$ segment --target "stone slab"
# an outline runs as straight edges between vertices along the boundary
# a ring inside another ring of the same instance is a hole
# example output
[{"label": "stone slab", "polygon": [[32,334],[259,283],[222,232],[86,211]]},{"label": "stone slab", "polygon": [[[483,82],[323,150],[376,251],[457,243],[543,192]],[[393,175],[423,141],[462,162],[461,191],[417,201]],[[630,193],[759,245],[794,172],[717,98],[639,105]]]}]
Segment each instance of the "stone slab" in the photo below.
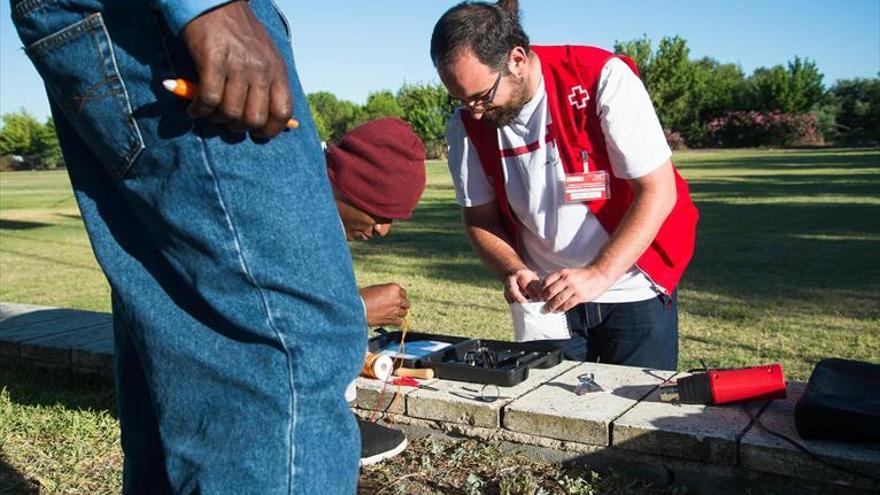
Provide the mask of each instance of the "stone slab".
[{"label": "stone slab", "polygon": [[112,371],[113,367],[114,344],[114,340],[111,336],[111,338],[94,342],[71,350],[71,361],[75,366],[89,368],[93,368],[102,371]]},{"label": "stone slab", "polygon": [[107,322],[95,325],[57,334],[50,334],[43,337],[31,339],[20,344],[20,355],[22,359],[60,363],[72,363],[72,349],[88,349],[97,342],[104,341],[112,337],[112,324]]},{"label": "stone slab", "polygon": [[[407,397],[418,389],[411,387],[401,387],[375,379],[357,377],[356,382],[357,395],[351,406],[371,411],[377,409],[381,413],[404,414],[407,408]],[[432,386],[437,382],[436,378],[431,380],[418,380],[423,385]],[[395,399],[399,387],[400,397]]]},{"label": "stone slab", "polygon": [[24,304],[0,302],[0,331],[13,328],[17,328],[39,322],[63,318],[79,312],[76,310],[48,307]]},{"label": "stone slab", "polygon": [[[666,403],[660,400],[658,387],[633,408],[613,422],[612,445],[618,448],[666,456],[683,458],[711,464],[737,465],[737,442],[751,422],[749,415],[738,405],[714,406]],[[763,403],[746,406],[753,408],[754,414],[758,414]],[[681,373],[674,378],[685,377],[688,373]]]},{"label": "stone slab", "polygon": [[21,316],[42,309],[47,309],[46,307],[27,304],[4,302],[0,302],[0,326],[13,317]]},{"label": "stone slab", "polygon": [[[481,384],[446,380],[439,380],[431,385],[438,390],[419,389],[407,397],[407,416],[477,426],[496,428],[501,426],[502,408],[519,397],[578,365],[572,361],[564,361],[550,369],[530,369],[528,378],[513,387],[497,387],[490,385],[485,387]],[[492,402],[483,399],[497,397]]]},{"label": "stone slab", "polygon": [[0,340],[0,357],[11,359],[18,359],[20,356],[20,344],[17,342],[9,342]]},{"label": "stone slab", "polygon": [[17,360],[20,356],[20,348],[19,341],[35,335],[33,332],[27,330],[28,327],[42,323],[66,318],[75,315],[79,311],[23,304],[1,302],[0,307],[0,356]]},{"label": "stone slab", "polygon": [[[857,477],[817,461],[783,440],[771,435],[754,424],[743,437],[740,446],[740,458],[744,467],[758,471],[773,473],[800,479],[810,479],[880,491],[880,483],[873,483],[866,479]],[[763,426],[771,431],[784,435],[801,444],[824,461],[858,472],[880,478],[880,444],[864,444],[830,441],[804,440],[798,434],[794,420],[794,406],[803,394],[806,384],[799,382],[790,382],[787,386],[787,398],[773,401],[758,419]]]},{"label": "stone slab", "polygon": [[77,311],[70,313],[65,313],[63,317],[34,322],[27,325],[16,326],[12,325],[8,327],[0,323],[0,341],[13,342],[26,342],[36,339],[40,339],[88,327],[112,323],[112,315],[105,313]]},{"label": "stone slab", "polygon": [[[508,405],[504,410],[503,426],[511,430],[551,438],[603,446],[610,445],[611,424],[618,417],[636,405],[638,401],[676,373],[595,363],[583,363],[544,384]],[[578,396],[574,392],[579,382],[578,375],[594,372],[595,380],[605,390]]]}]

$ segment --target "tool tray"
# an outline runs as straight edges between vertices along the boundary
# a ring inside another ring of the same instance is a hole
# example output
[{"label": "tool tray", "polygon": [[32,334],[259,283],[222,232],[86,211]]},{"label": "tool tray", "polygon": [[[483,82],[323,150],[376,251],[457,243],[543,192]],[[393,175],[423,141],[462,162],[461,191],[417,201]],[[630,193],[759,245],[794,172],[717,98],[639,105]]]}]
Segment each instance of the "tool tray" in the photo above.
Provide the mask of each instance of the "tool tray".
[{"label": "tool tray", "polygon": [[[431,340],[437,342],[448,342],[450,346],[417,358],[395,360],[395,365],[413,368],[433,368],[436,378],[509,387],[513,386],[527,379],[531,368],[550,368],[562,362],[564,352],[571,343],[567,341],[546,341],[516,342],[481,339],[470,339],[463,337],[413,332],[406,332],[406,342]],[[377,352],[390,344],[400,341],[402,331],[389,332],[383,328],[379,328],[378,335],[369,340],[369,352]],[[478,352],[482,348],[489,350],[497,358],[501,358],[501,362],[496,362],[496,367],[491,367],[482,362],[471,364],[467,362],[468,353]]]},{"label": "tool tray", "polygon": [[[374,331],[378,334],[368,340],[368,352],[377,353],[390,344],[400,342],[403,332],[399,331],[390,332],[383,328],[379,328]],[[407,331],[404,343],[404,352],[407,353],[405,342],[422,341],[446,342],[453,346],[471,340],[465,337],[432,334]],[[431,355],[448,350],[450,347],[416,358],[409,358],[401,359],[393,358],[395,368],[402,366],[408,368],[416,368],[425,367],[421,364],[425,358]]]},{"label": "tool tray", "polygon": [[[503,387],[511,387],[527,379],[531,368],[549,368],[558,364],[562,358],[562,349],[537,345],[533,342],[522,343],[487,340],[469,340],[425,357],[422,365],[433,369],[436,377],[451,380],[495,385]],[[494,352],[498,360],[495,367],[491,367],[478,360],[475,364],[469,364],[466,359],[469,352],[480,354],[481,348]]]}]

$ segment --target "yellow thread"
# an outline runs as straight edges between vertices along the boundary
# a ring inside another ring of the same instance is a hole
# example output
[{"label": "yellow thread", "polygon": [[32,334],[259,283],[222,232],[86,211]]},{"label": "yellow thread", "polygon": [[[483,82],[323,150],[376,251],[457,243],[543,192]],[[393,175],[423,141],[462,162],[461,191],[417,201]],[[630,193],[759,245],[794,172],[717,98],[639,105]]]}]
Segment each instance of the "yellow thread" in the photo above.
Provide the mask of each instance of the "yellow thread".
[{"label": "yellow thread", "polygon": [[[410,312],[408,311],[403,320],[401,327],[401,338],[396,359],[399,367],[403,366],[403,356],[405,356],[405,344],[407,332],[408,332],[410,327],[409,320],[409,316]],[[400,392],[401,390],[401,383],[398,381],[393,399],[388,408],[389,409],[393,408],[395,404],[402,396]],[[394,423],[393,418],[389,415],[389,423]]]},{"label": "yellow thread", "polygon": [[[401,338],[398,347],[397,353],[393,360],[392,368],[394,368],[395,361],[398,367],[402,366],[403,360],[403,356],[405,356],[405,339],[410,327],[409,320],[410,310],[404,317],[400,327],[401,331]],[[376,422],[380,418],[376,415],[381,407],[382,399],[389,380],[385,379],[375,407],[369,419],[370,422]],[[401,386],[398,381],[394,396],[388,406],[385,408],[385,412],[391,409],[401,395],[400,392]],[[394,423],[392,415],[387,415],[388,423]],[[389,379],[394,376],[393,371]]]}]

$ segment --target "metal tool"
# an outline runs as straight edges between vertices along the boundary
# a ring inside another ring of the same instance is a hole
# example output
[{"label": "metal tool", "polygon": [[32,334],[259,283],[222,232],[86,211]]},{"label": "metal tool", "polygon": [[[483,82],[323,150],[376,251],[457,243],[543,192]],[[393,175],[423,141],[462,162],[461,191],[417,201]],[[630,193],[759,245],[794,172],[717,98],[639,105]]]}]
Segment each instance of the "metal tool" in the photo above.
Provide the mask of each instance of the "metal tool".
[{"label": "metal tool", "polygon": [[580,396],[589,393],[603,391],[603,389],[594,379],[594,373],[585,373],[578,376],[579,383],[575,390],[575,394]]}]

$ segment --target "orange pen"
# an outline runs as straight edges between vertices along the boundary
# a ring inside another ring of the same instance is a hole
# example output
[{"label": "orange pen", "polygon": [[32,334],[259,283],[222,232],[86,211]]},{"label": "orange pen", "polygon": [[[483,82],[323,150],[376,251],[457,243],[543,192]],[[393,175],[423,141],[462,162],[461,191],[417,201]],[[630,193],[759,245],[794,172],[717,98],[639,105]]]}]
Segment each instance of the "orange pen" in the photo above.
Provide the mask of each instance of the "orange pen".
[{"label": "orange pen", "polygon": [[[176,95],[190,100],[194,99],[198,89],[197,84],[183,79],[167,79],[163,81],[163,85],[167,90]],[[287,123],[287,128],[295,129],[299,127],[299,123],[298,120],[292,118]]]}]

